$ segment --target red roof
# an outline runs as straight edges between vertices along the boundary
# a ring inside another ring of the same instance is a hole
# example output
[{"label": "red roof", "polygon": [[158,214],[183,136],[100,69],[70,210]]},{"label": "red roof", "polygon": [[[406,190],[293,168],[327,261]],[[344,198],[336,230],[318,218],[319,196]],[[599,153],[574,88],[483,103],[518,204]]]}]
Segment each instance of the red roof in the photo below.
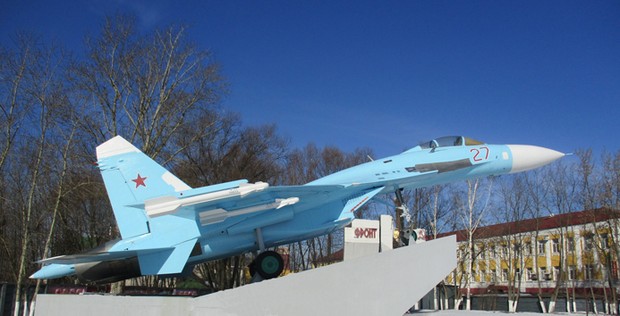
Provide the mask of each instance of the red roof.
[{"label": "red roof", "polygon": [[[543,217],[486,226],[477,228],[474,233],[473,239],[481,239],[500,236],[504,236],[514,234],[571,226],[603,221],[615,218],[620,218],[620,211],[604,208],[554,215]],[[467,230],[461,230],[439,234],[437,238],[453,235],[457,235],[458,242],[467,240]]]}]

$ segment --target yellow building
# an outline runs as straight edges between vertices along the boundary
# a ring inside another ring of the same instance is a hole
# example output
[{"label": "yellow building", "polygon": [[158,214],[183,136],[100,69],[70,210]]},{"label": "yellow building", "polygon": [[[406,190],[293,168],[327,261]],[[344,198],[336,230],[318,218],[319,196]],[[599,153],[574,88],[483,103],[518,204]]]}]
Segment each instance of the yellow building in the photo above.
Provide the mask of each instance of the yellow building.
[{"label": "yellow building", "polygon": [[613,293],[614,297],[618,286],[618,268],[617,264],[620,212],[607,209],[597,209],[480,227],[473,232],[470,244],[467,230],[459,231],[443,234],[439,237],[456,234],[459,245],[457,269],[445,281],[460,288],[463,293],[467,287],[472,295],[488,293],[528,293],[532,294],[565,293],[607,296]]}]

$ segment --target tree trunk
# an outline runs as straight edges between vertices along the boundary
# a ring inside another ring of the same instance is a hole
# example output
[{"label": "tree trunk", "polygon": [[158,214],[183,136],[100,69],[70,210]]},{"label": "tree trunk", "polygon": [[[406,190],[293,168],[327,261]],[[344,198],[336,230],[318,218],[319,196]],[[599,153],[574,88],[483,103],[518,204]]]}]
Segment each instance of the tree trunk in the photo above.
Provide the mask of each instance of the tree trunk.
[{"label": "tree trunk", "polygon": [[542,313],[547,313],[547,310],[543,299],[540,293],[538,293],[538,299],[539,305],[541,309]]},{"label": "tree trunk", "polygon": [[[28,201],[25,209],[22,213],[23,217],[22,222],[23,235],[22,236],[22,243],[17,281],[16,287],[14,316],[18,316],[19,314],[23,288],[22,288],[26,271],[26,260],[28,253],[28,245],[30,242],[30,231],[29,227],[32,213],[35,196],[35,190],[38,184],[41,162],[43,154],[45,137],[45,126],[43,128],[38,146],[39,146],[34,166],[28,194]],[[44,122],[43,116],[44,116],[45,110],[43,107],[41,115],[42,116],[41,121]],[[26,309],[25,304],[23,309]]]},{"label": "tree trunk", "polygon": [[[74,125],[68,140],[63,151],[63,163],[61,173],[58,180],[59,182],[58,187],[58,191],[55,200],[52,217],[48,234],[46,240],[43,252],[43,259],[47,258],[53,234],[58,213],[59,212],[61,199],[64,193],[64,182],[68,167],[68,156],[74,134],[77,127],[78,126]],[[30,312],[31,316],[33,316],[35,307],[36,298],[40,288],[41,282],[39,278],[36,283],[35,289],[31,303]]]}]

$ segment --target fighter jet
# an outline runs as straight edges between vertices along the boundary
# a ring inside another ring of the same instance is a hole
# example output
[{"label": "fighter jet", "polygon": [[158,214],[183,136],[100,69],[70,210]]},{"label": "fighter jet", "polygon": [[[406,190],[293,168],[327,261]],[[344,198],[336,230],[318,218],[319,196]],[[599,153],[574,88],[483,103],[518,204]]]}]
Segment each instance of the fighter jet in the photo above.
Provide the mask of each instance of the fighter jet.
[{"label": "fighter jet", "polygon": [[43,267],[30,278],[49,279],[75,275],[83,282],[106,283],[144,275],[178,275],[188,272],[199,263],[254,251],[258,253],[251,266],[253,271],[265,279],[277,277],[283,270],[283,260],[277,252],[266,249],[323,235],[345,227],[353,220],[356,211],[377,196],[402,190],[482,177],[520,172],[543,166],[563,157],[563,153],[542,147],[527,145],[492,145],[461,136],[444,137],[425,142],[400,154],[354,166],[300,186],[272,186],[263,182],[249,183],[245,179],[193,189],[120,136],[116,136],[96,148],[98,164],[112,207],[121,238],[82,254],[60,256],[42,260]]}]

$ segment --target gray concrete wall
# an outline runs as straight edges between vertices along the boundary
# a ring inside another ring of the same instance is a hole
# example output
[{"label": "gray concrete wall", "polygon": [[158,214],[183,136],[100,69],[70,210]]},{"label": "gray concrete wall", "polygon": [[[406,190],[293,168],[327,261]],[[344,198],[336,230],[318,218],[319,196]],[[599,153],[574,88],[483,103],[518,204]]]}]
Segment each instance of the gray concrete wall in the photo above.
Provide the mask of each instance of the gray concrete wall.
[{"label": "gray concrete wall", "polygon": [[40,295],[37,300],[36,315],[100,315],[104,316],[145,315],[336,315],[402,315],[456,267],[456,240],[454,236],[444,238],[319,268],[196,298],[170,297],[142,297],[83,295]]},{"label": "gray concrete wall", "polygon": [[35,310],[35,315],[57,316],[78,315],[124,316],[135,315],[146,316],[183,315],[190,315],[192,303],[192,298],[188,297],[162,297],[148,296],[150,297],[130,296],[94,295],[38,295]]}]

